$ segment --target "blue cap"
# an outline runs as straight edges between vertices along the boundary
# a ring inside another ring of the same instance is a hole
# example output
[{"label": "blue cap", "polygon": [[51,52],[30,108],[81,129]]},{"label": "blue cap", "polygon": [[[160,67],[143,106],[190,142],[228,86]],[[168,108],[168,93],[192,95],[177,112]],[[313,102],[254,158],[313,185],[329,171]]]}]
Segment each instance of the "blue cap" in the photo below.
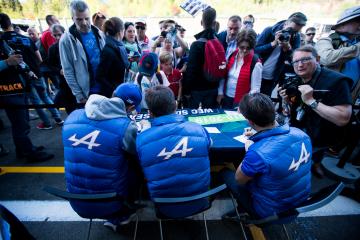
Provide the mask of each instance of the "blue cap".
[{"label": "blue cap", "polygon": [[158,66],[158,57],[155,53],[149,52],[142,54],[141,58],[139,62],[139,72],[145,76],[147,76],[151,77],[156,73]]},{"label": "blue cap", "polygon": [[130,105],[134,105],[136,109],[137,112],[140,112],[141,110],[140,104],[142,99],[142,94],[140,88],[136,85],[132,83],[122,83],[115,89],[114,93],[114,97],[118,97],[120,98],[126,103]]}]

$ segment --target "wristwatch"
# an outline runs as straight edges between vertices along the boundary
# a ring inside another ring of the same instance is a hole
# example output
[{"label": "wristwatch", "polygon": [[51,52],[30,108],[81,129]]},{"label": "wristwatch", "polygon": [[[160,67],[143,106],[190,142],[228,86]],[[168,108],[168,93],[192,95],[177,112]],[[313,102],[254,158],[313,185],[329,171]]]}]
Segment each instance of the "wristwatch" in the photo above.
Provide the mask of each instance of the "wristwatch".
[{"label": "wristwatch", "polygon": [[316,109],[319,103],[318,101],[314,100],[309,104],[307,105],[311,107],[311,109]]}]

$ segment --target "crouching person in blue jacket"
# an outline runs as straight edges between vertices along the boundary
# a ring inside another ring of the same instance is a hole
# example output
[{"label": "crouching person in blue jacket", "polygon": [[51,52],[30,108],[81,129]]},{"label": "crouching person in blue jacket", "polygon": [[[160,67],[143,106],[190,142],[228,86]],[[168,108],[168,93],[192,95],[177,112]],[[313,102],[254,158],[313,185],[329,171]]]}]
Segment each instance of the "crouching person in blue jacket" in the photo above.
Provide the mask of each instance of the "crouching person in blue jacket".
[{"label": "crouching person in blue jacket", "polygon": [[[136,123],[129,118],[127,114],[134,110],[138,107],[142,99],[141,91],[135,84],[125,83],[118,86],[115,90],[112,98],[107,98],[103,96],[95,94],[91,95],[85,105],[85,109],[80,109],[73,112],[69,115],[64,124],[63,131],[63,138],[65,165],[65,173],[67,190],[72,193],[94,194],[114,192],[125,199],[133,198],[133,192],[138,191],[136,174],[134,169],[131,167],[136,158],[136,149],[135,145],[136,141],[137,131]],[[125,206],[121,200],[117,200],[104,203],[98,202],[90,202],[88,203],[72,201],[71,204],[74,210],[81,216],[89,216],[101,213],[107,221],[104,225],[109,227],[116,231],[118,226],[128,223],[135,212]]]},{"label": "crouching person in blue jacket", "polygon": [[[269,97],[260,93],[256,93],[252,95],[245,95],[240,103],[239,110],[248,121],[250,126],[256,131],[245,144],[246,153],[242,162],[235,173],[230,170],[225,170],[221,172],[225,182],[237,199],[239,212],[243,213],[247,213],[254,218],[264,218],[275,214],[298,206],[307,199],[310,193],[311,185],[311,156],[312,150],[311,141],[308,135],[296,128],[286,125],[278,126],[275,120],[275,112],[273,104]],[[223,218],[235,217],[236,213],[233,211],[223,216]]]},{"label": "crouching person in blue jacket", "polygon": [[[138,135],[136,145],[141,167],[144,173],[151,199],[161,197],[165,198],[170,197],[186,197],[202,193],[208,190],[210,182],[210,166],[208,152],[210,145],[210,138],[207,132],[201,125],[186,121],[185,117],[174,113],[176,110],[176,102],[173,94],[170,88],[162,86],[157,86],[149,89],[146,93],[145,98],[151,117],[155,118],[151,122],[151,127],[145,130]],[[174,204],[157,206],[159,211],[167,217],[174,218],[178,218],[190,215],[202,209],[208,204],[208,199],[195,201],[190,204]]]}]

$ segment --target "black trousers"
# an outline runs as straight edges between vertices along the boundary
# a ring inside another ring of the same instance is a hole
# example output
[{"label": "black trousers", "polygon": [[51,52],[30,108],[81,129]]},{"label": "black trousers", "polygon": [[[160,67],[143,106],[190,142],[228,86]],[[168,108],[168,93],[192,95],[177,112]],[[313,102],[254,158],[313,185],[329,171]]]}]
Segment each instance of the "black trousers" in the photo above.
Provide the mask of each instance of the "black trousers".
[{"label": "black trousers", "polygon": [[[33,151],[34,147],[28,135],[29,135],[30,131],[29,118],[28,109],[24,109],[7,108],[5,111],[9,120],[10,120],[11,124],[13,141],[15,145],[17,154],[27,154]],[[17,105],[26,105],[27,103],[25,94],[21,94],[17,95],[0,96],[0,106]]]}]

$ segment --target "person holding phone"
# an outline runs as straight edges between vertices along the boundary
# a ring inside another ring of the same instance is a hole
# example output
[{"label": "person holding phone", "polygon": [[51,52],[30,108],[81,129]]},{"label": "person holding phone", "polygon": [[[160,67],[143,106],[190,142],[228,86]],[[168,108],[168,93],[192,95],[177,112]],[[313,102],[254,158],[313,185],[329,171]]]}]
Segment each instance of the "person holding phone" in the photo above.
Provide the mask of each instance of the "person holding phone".
[{"label": "person holding phone", "polygon": [[130,70],[133,72],[137,73],[138,71],[138,62],[142,52],[137,40],[136,35],[135,27],[134,23],[130,22],[126,22],[125,25],[125,33],[123,38],[123,42],[127,52],[128,56],[128,60],[130,63]]}]

